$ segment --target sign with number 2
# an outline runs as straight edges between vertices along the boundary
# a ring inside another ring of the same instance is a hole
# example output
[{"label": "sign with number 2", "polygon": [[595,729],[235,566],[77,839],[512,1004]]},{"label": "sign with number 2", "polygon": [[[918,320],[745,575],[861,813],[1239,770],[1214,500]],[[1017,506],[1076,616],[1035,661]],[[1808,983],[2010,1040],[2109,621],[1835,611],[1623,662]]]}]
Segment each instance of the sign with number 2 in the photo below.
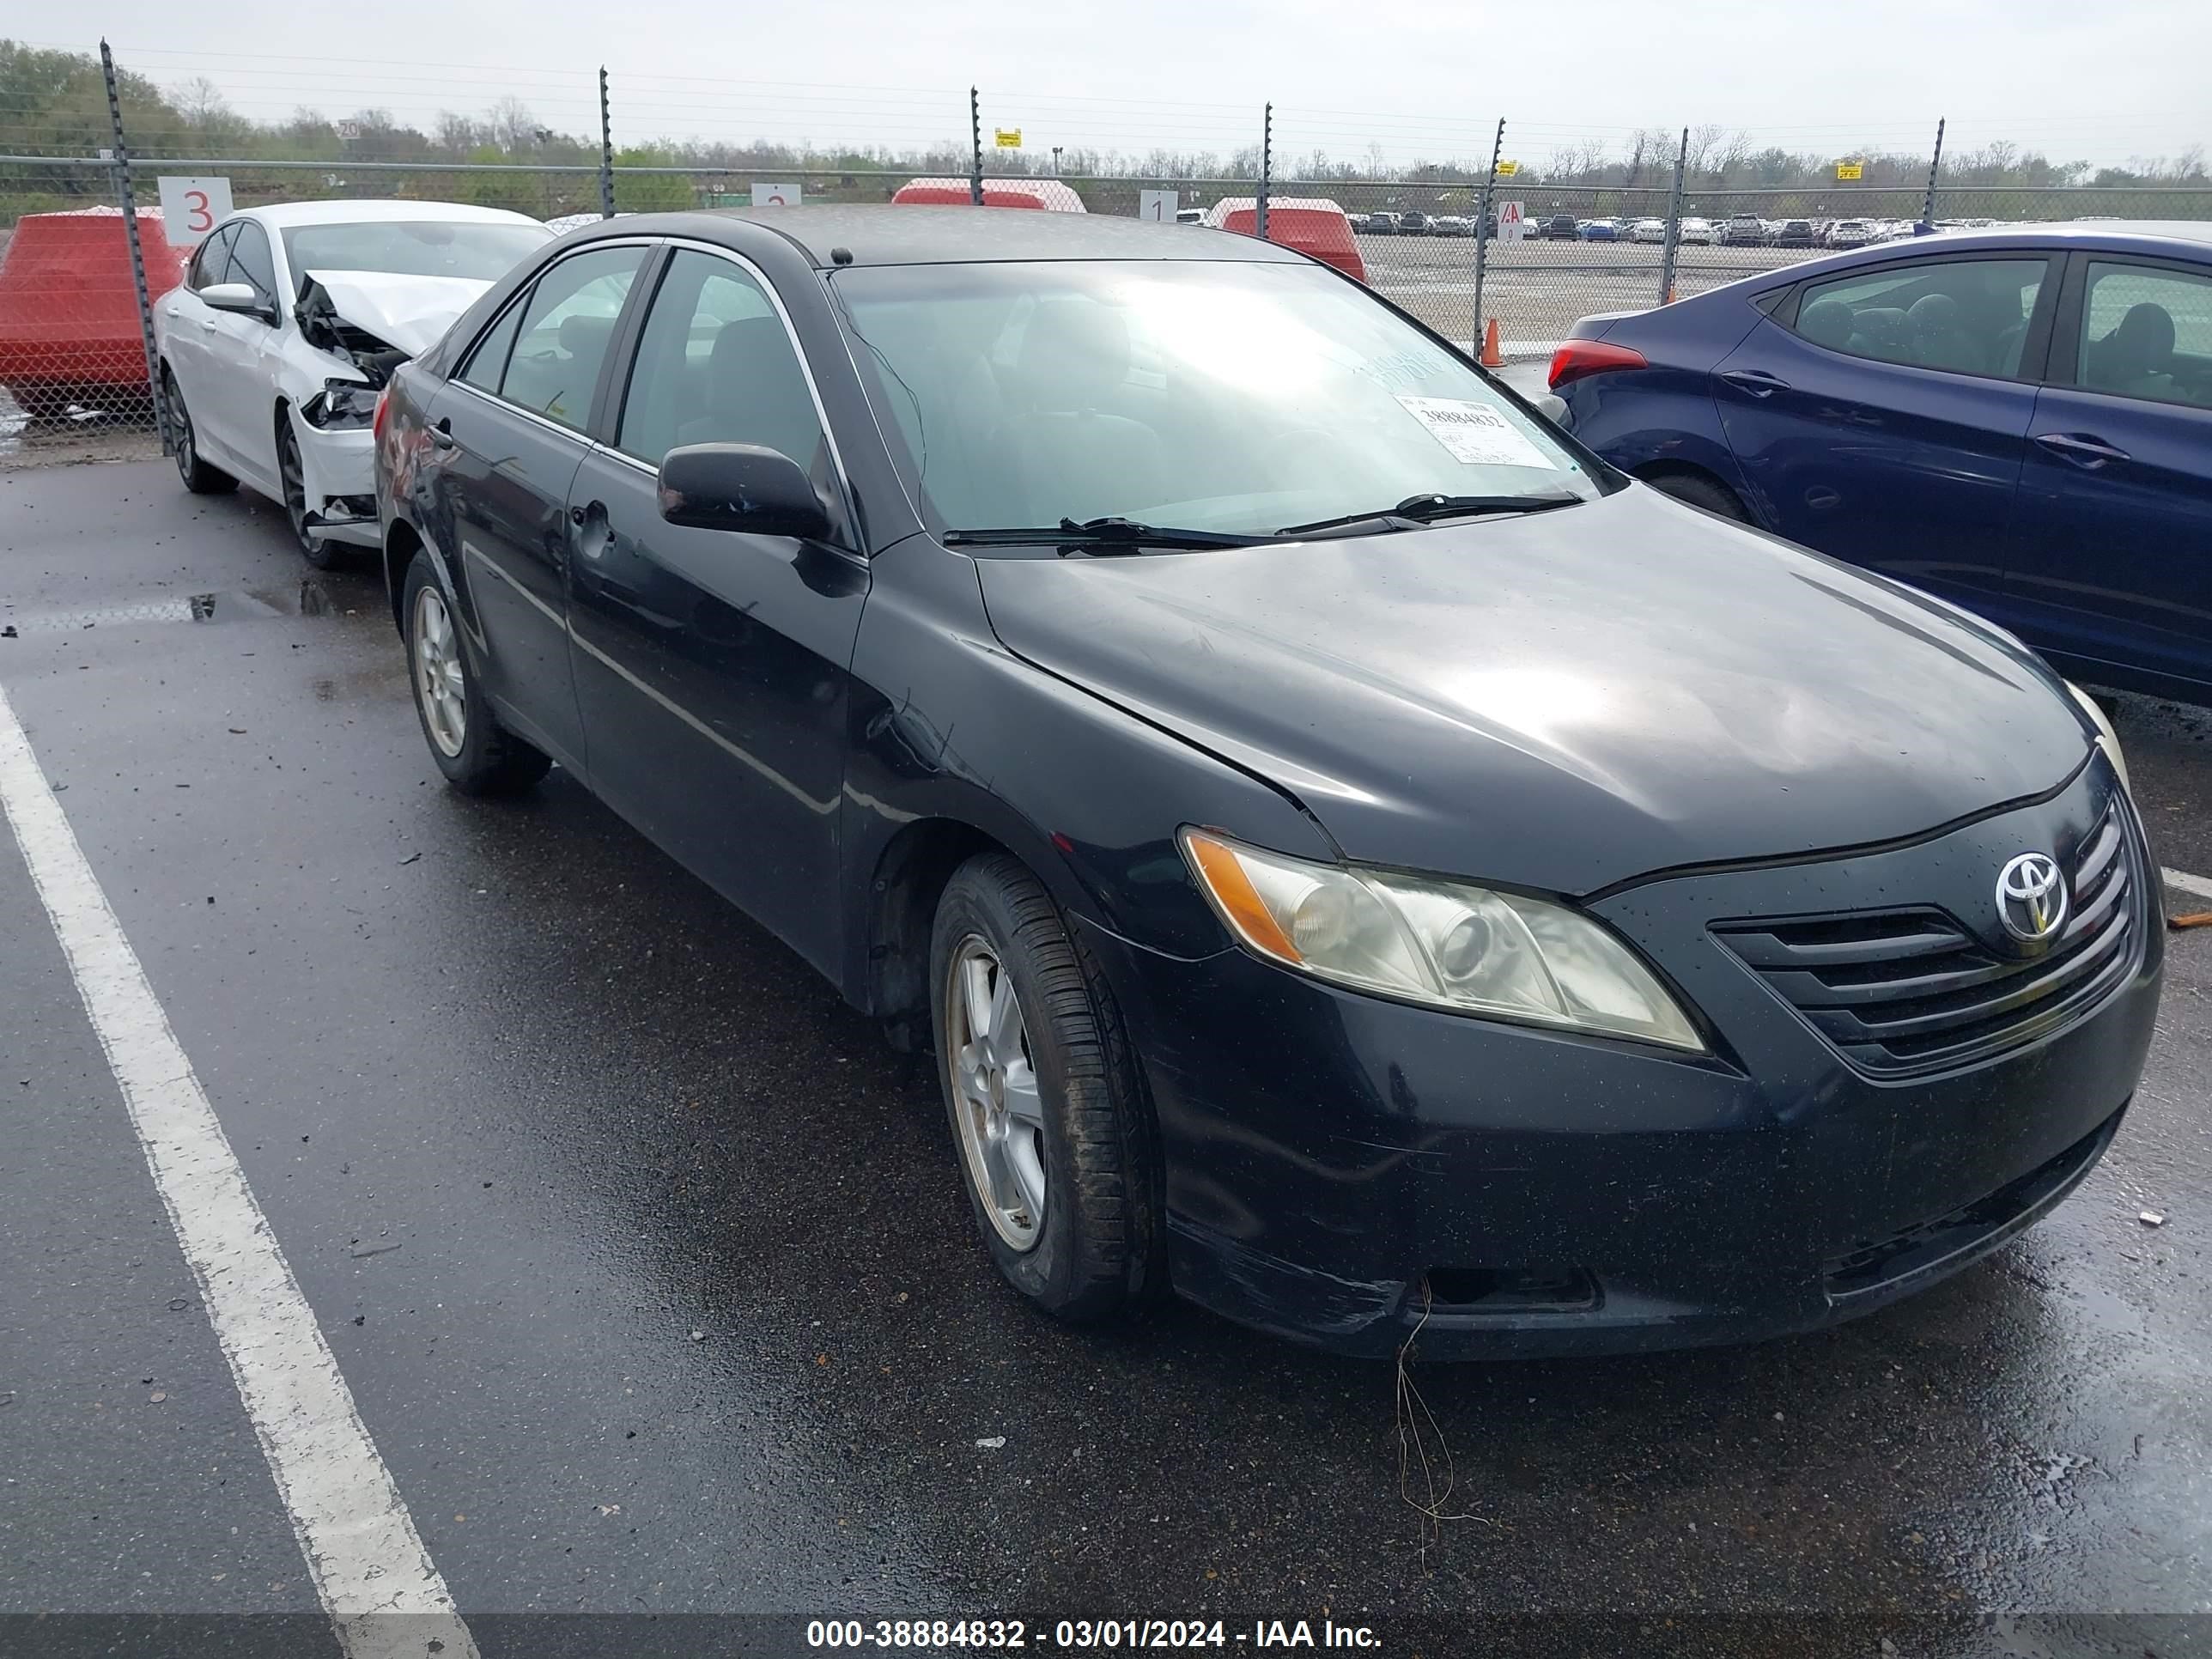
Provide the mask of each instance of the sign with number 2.
[{"label": "sign with number 2", "polygon": [[224,177],[181,177],[163,175],[158,180],[166,238],[172,246],[196,246],[210,231],[233,212],[230,179]]}]

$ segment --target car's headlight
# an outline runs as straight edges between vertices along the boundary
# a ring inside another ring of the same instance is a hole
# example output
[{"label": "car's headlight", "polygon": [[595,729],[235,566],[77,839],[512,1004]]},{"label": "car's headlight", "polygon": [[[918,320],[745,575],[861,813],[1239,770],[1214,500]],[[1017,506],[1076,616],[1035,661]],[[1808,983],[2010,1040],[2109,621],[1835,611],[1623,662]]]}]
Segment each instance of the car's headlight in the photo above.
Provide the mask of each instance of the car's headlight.
[{"label": "car's headlight", "polygon": [[359,382],[332,379],[325,380],[324,390],[310,398],[301,407],[301,415],[313,425],[325,429],[354,429],[370,425],[377,397],[376,389]]},{"label": "car's headlight", "polygon": [[2097,729],[2097,746],[2104,752],[2118,776],[2124,789],[2132,797],[2131,782],[2117,732],[2106,712],[2089,694],[2069,680],[2065,682],[2068,690]]},{"label": "car's headlight", "polygon": [[1449,1010],[1626,1036],[1696,1052],[1705,1047],[1686,1016],[1653,975],[1624,945],[1589,918],[1561,905],[1446,879],[1313,863],[1245,847],[1188,827],[1180,840],[1200,884],[1233,934],[1257,953],[1320,978]]}]

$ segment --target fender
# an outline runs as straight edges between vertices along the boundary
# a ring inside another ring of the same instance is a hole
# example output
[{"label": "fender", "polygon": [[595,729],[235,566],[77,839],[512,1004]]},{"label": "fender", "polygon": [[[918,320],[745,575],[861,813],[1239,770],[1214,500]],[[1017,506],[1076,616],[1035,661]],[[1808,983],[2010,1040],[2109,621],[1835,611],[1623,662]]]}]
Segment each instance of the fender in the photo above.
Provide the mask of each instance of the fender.
[{"label": "fender", "polygon": [[[1148,948],[1188,960],[1231,948],[1231,942],[1192,878],[1158,802],[1184,801],[1188,819],[1306,858],[1334,860],[1337,851],[1311,817],[1286,793],[1079,686],[1015,657],[990,630],[973,561],[917,536],[878,556],[901,562],[900,580],[874,585],[855,647],[846,787],[841,807],[841,864],[848,892],[878,901],[902,848],[923,830],[961,827],[1006,847],[1036,873],[1065,913]],[[864,1011],[884,1012],[878,963],[886,944],[882,903],[861,902],[848,913],[841,988]]]}]

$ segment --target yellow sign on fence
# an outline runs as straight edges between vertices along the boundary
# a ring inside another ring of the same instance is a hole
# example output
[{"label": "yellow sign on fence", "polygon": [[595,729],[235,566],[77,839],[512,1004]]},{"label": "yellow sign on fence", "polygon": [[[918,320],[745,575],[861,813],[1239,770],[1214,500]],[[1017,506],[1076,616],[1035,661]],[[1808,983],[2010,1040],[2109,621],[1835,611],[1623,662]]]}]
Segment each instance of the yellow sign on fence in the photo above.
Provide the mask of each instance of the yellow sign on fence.
[{"label": "yellow sign on fence", "polygon": [[995,143],[997,147],[1003,148],[1019,149],[1022,144],[1022,135],[1019,128],[1012,129],[994,129]]},{"label": "yellow sign on fence", "polygon": [[1510,160],[1500,160],[1497,165],[1497,174],[1500,177],[1512,177],[1518,173],[1519,165],[1518,161]]},{"label": "yellow sign on fence", "polygon": [[1863,164],[1856,161],[1839,161],[1836,166],[1836,179],[1840,181],[1859,181],[1863,176]]}]

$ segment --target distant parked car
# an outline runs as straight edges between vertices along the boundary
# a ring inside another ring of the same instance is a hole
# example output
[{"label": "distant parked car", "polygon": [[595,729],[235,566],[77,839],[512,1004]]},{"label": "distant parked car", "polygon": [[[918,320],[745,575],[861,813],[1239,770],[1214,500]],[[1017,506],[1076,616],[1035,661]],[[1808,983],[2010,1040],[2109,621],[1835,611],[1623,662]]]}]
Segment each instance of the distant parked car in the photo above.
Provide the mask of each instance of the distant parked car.
[{"label": "distant parked car", "polygon": [[1730,216],[1720,228],[1719,241],[1723,246],[1765,246],[1770,239],[1771,232],[1765,222],[1756,215],[1740,214]]},{"label": "distant parked car", "polygon": [[1829,227],[1825,239],[1826,246],[1832,249],[1845,250],[1864,246],[1875,240],[1875,233],[1867,222],[1857,220],[1838,221]]},{"label": "distant parked car", "polygon": [[1588,242],[1615,242],[1621,240],[1620,227],[1613,219],[1600,217],[1583,222],[1579,228],[1580,239]]},{"label": "distant parked car", "polygon": [[1367,222],[1364,228],[1366,234],[1376,235],[1391,235],[1398,233],[1398,216],[1388,210],[1377,210],[1366,216]]},{"label": "distant parked car", "polygon": [[1686,217],[1681,222],[1678,239],[1678,243],[1711,246],[1715,242],[1716,232],[1711,222],[1701,217]]},{"label": "distant parked car", "polygon": [[[312,202],[245,210],[216,227],[193,255],[183,282],[154,307],[157,361],[172,418],[179,474],[193,494],[225,492],[241,482],[281,504],[306,559],[319,567],[333,562],[342,544],[379,546],[371,422],[378,393],[397,366],[434,343],[467,307],[526,255],[556,239],[550,228],[518,212],[462,204],[398,200]],[[612,327],[621,295],[579,296],[570,333]],[[572,386],[556,417],[582,422],[593,388]]]},{"label": "distant parked car", "polygon": [[1533,221],[1529,235],[1544,240],[1575,240],[1578,239],[1581,227],[1573,214],[1558,213]]},{"label": "distant parked car", "polygon": [[1474,222],[1464,216],[1436,216],[1431,219],[1431,234],[1441,237],[1471,237],[1474,234]]},{"label": "distant parked car", "polygon": [[1819,239],[1814,222],[1802,217],[1782,220],[1774,231],[1771,239],[1771,245],[1781,247],[1812,247],[1817,245]]},{"label": "distant parked car", "polygon": [[1425,212],[1419,210],[1407,210],[1399,216],[1398,233],[1406,235],[1424,235],[1431,234],[1430,218]]},{"label": "distant parked car", "polygon": [[1666,225],[1664,221],[1656,218],[1644,218],[1636,222],[1630,233],[1631,240],[1638,244],[1663,244],[1666,239]]},{"label": "distant parked car", "polygon": [[1574,434],[1615,464],[1688,500],[1964,605],[2014,631],[2075,678],[2212,705],[2212,223],[2060,225],[1960,232],[1823,258],[1741,282],[1654,311],[1583,319],[1554,359],[1550,377]]},{"label": "distant parked car", "polygon": [[1176,214],[1176,223],[1182,225],[1203,226],[1206,216],[1205,210],[1193,207],[1178,209]]}]

